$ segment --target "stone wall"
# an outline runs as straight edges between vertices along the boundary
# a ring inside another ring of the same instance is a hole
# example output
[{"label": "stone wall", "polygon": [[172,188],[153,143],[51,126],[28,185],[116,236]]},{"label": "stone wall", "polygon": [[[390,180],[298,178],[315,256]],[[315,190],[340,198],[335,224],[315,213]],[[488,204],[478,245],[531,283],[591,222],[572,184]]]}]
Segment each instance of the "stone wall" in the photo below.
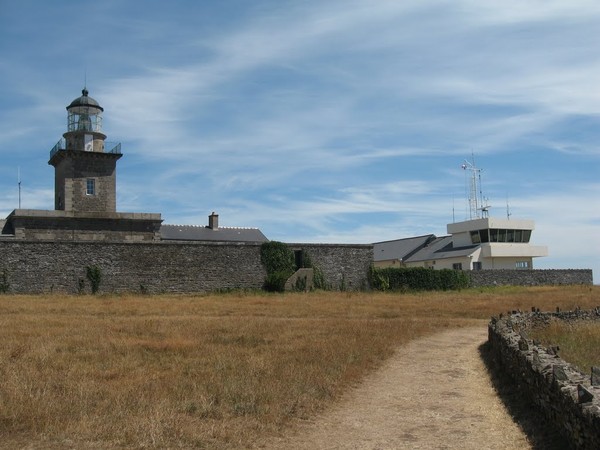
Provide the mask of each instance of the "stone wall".
[{"label": "stone wall", "polygon": [[13,235],[15,239],[19,239],[35,241],[101,241],[105,242],[118,241],[130,242],[151,241],[160,239],[160,228],[162,220],[160,214],[146,213],[136,213],[81,212],[53,210],[47,211],[18,209],[11,212],[2,230],[3,233]]},{"label": "stone wall", "polygon": [[[187,242],[119,243],[71,242],[46,242],[9,239],[0,239],[0,275],[6,271],[10,293],[33,293],[54,292],[77,293],[83,281],[86,293],[90,288],[86,275],[86,266],[99,266],[103,276],[99,292],[147,292],[151,293],[172,292],[184,293],[205,292],[227,289],[258,289],[262,287],[266,274],[260,260],[260,243],[193,243]],[[313,262],[325,273],[326,281],[334,288],[358,289],[365,286],[368,265],[372,259],[372,246],[330,245],[306,244],[301,247],[309,249]]]},{"label": "stone wall", "polygon": [[[116,212],[116,162],[122,155],[120,154],[74,150],[63,150],[55,154],[48,163],[55,167],[55,206],[56,210],[98,212]],[[93,179],[95,183],[95,192],[92,196],[87,194],[87,179]]]},{"label": "stone wall", "polygon": [[331,244],[288,244],[294,251],[303,250],[308,255],[314,266],[320,269],[323,273],[326,283],[330,289],[337,290],[359,290],[368,288],[367,274],[370,266],[373,262],[373,245]]},{"label": "stone wall", "polygon": [[593,275],[591,269],[551,269],[547,270],[490,270],[470,271],[471,283],[473,287],[504,285],[534,286],[543,285],[573,285],[580,284],[589,285],[593,284]]},{"label": "stone wall", "polygon": [[513,313],[505,317],[493,318],[489,325],[489,342],[492,353],[499,367],[516,382],[521,394],[540,409],[548,420],[572,443],[573,448],[584,449],[600,449],[600,380],[593,376],[582,374],[559,357],[555,349],[546,349],[527,338],[527,329],[547,323],[551,320],[600,320],[600,307],[592,311],[578,311],[562,313]]},{"label": "stone wall", "polygon": [[[0,238],[0,271],[8,271],[12,292],[31,293],[55,291],[77,292],[79,279],[85,279],[85,267],[98,264],[105,276],[100,289],[107,292],[118,292],[146,290],[150,292],[203,292],[231,288],[250,289],[262,287],[265,276],[260,260],[260,244],[246,243],[168,242],[71,242],[20,240],[13,238]],[[336,290],[358,290],[368,288],[367,273],[373,259],[373,245],[315,244],[289,244],[292,249],[306,252],[313,264],[322,271],[328,288]],[[484,270],[470,272],[473,286],[517,285],[592,284],[592,270]]]}]

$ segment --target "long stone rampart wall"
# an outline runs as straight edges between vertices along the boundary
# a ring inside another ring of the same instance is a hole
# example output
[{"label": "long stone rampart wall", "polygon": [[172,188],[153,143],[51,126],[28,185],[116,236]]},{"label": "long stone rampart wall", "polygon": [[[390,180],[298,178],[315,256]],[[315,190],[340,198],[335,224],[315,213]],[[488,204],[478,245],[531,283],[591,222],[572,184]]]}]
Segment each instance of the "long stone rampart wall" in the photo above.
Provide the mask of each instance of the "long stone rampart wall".
[{"label": "long stone rampart wall", "polygon": [[[86,284],[86,266],[99,266],[102,272],[101,292],[204,292],[227,289],[257,289],[262,287],[265,275],[260,259],[260,243],[159,242],[115,242],[39,241],[2,238],[0,242],[0,276],[6,275],[11,292],[20,293],[60,292],[75,293],[81,289],[81,280]],[[292,250],[305,250],[313,263],[323,272],[326,284],[330,289],[351,290],[368,289],[367,274],[373,259],[373,245],[313,244],[288,244]],[[470,272],[472,286],[520,285],[592,284],[592,270],[487,270]]]},{"label": "long stone rampart wall", "polygon": [[[102,277],[100,292],[146,292],[151,293],[172,292],[183,293],[206,292],[228,289],[260,289],[263,285],[266,274],[260,260],[260,243],[198,243],[182,242],[112,243],[78,242],[48,242],[5,239],[0,241],[0,278],[5,274],[9,287],[8,291],[14,293],[34,293],[55,292],[76,293],[80,291],[83,283],[84,291],[89,293],[90,287],[86,275],[86,266],[97,266],[101,269]],[[324,272],[327,283],[334,288],[343,287],[350,290],[365,287],[368,268],[373,256],[371,245],[344,245],[294,244],[294,248],[308,248],[314,264]]]},{"label": "long stone rampart wall", "polygon": [[504,270],[483,270],[470,272],[471,284],[474,287],[494,286],[499,285],[528,286],[557,285],[579,285],[577,284],[589,285],[593,284],[593,274],[591,269],[568,269]]},{"label": "long stone rampart wall", "polygon": [[600,308],[590,311],[581,311],[549,313],[515,313],[499,318],[492,318],[489,327],[489,342],[493,356],[501,370],[511,377],[516,383],[522,395],[539,408],[543,413],[572,444],[573,448],[582,449],[600,449],[600,374],[585,375],[560,358],[554,348],[544,348],[527,337],[527,331],[537,326],[543,326],[553,320],[577,321],[584,320],[593,320],[600,321]]}]

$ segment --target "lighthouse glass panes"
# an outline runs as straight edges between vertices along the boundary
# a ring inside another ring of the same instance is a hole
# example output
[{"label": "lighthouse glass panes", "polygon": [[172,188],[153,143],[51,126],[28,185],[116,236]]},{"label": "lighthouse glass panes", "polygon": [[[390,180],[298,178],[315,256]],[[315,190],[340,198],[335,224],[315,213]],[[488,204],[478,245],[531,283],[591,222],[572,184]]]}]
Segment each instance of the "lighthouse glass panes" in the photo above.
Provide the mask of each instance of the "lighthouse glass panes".
[{"label": "lighthouse glass panes", "polygon": [[102,132],[102,112],[100,109],[92,107],[76,107],[69,109],[68,118],[68,131],[83,131]]}]

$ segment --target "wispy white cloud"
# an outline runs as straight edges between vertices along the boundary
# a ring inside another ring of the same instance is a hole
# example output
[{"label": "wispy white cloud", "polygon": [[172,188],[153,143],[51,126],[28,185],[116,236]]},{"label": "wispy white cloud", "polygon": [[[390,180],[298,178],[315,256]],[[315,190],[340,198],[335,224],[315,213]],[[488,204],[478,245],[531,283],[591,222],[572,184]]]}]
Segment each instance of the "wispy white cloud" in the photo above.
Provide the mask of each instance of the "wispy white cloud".
[{"label": "wispy white cloud", "polygon": [[596,183],[586,184],[579,184],[573,183],[570,189],[565,191],[557,191],[534,195],[516,202],[519,208],[536,220],[536,229],[532,238],[536,243],[548,245],[549,249],[549,257],[537,260],[537,267],[561,268],[565,267],[574,268],[593,268],[595,275],[595,281],[598,282],[598,275],[600,271],[600,260],[597,256],[600,248],[600,237],[598,233],[598,229],[600,222],[600,204],[598,200],[600,196],[600,184]]},{"label": "wispy white cloud", "polygon": [[[30,204],[53,205],[46,192],[52,185],[52,168],[46,166],[48,152],[67,126],[65,106],[79,93],[87,65],[89,91],[106,109],[104,126],[110,140],[123,140],[124,158],[119,162],[118,201],[121,210],[162,212],[168,222],[205,223],[207,213],[217,209],[226,225],[260,226],[267,235],[282,240],[368,242],[431,232],[442,235],[452,216],[452,198],[463,194],[463,176],[457,165],[473,151],[486,163],[486,187],[498,210],[508,194],[515,212],[531,212],[537,222],[540,242],[550,245],[551,254],[566,258],[570,247],[581,253],[582,264],[597,259],[582,237],[598,222],[592,208],[598,191],[586,189],[600,167],[598,65],[600,5],[592,1],[540,1],[409,0],[293,2],[262,0],[229,6],[227,2],[197,2],[184,5],[152,3],[141,9],[125,2],[107,1],[91,5],[90,15],[60,0],[47,7],[39,5],[29,17],[16,2],[0,18],[0,96],[0,151],[5,169],[0,169],[0,210],[10,211],[14,198],[11,166],[29,165],[28,188],[41,198]],[[104,33],[74,36],[63,24],[83,22]],[[569,204],[569,215],[552,205],[557,198]],[[571,238],[564,238],[563,227],[578,230]],[[552,256],[547,264],[561,263]]]},{"label": "wispy white cloud", "polygon": [[[54,192],[50,189],[22,189],[21,196],[21,207],[24,209],[42,209],[44,210],[53,209],[54,205]],[[19,203],[18,185],[15,178],[14,186],[12,189],[8,189],[2,192],[0,196],[0,217],[4,218],[13,210],[18,209]]]}]

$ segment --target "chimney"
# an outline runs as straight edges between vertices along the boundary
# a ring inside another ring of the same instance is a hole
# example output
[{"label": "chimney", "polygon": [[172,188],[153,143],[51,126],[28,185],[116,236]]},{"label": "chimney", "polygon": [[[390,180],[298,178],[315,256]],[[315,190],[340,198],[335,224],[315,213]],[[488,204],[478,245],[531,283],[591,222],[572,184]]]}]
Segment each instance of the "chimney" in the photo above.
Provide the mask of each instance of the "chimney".
[{"label": "chimney", "polygon": [[212,214],[208,216],[209,220],[208,228],[212,229],[213,230],[218,230],[218,219],[219,215],[214,212],[212,212]]}]

